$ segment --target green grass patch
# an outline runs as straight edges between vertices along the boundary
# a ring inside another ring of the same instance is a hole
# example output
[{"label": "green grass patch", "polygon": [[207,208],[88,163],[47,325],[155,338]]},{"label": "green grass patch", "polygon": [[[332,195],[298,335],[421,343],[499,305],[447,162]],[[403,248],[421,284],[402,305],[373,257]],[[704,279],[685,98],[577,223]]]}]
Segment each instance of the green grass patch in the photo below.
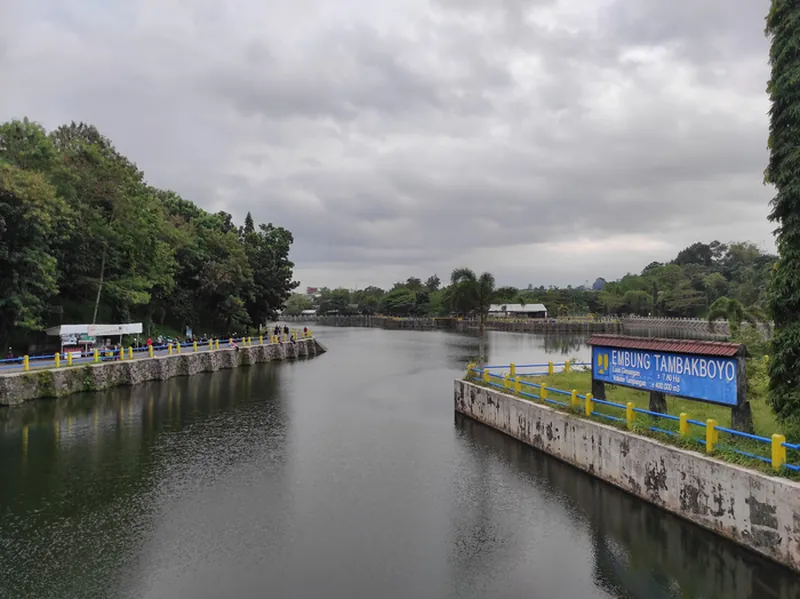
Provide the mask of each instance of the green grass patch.
[{"label": "green grass patch", "polygon": [[[706,403],[667,396],[667,413],[676,416],[683,412],[687,413],[689,418],[703,422],[709,419],[715,419],[719,426],[730,427],[731,412],[729,408]],[[558,373],[551,375],[528,377],[520,377],[529,381],[569,391],[575,389],[581,394],[591,393],[591,373],[587,371],[575,371],[567,373]],[[781,432],[773,413],[763,400],[750,401],[756,434],[769,438],[773,433]],[[626,405],[630,401],[636,408],[649,409],[649,393],[615,385],[605,384],[606,400]],[[598,405],[597,410],[614,415],[620,415],[620,410]],[[637,417],[645,418],[640,413]]]}]

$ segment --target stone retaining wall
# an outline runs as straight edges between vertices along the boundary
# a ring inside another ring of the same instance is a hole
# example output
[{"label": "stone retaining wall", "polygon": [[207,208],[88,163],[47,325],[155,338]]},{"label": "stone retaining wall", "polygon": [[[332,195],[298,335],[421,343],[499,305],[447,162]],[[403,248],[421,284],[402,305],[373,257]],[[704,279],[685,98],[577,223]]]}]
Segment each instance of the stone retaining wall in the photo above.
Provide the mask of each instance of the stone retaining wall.
[{"label": "stone retaining wall", "polygon": [[107,389],[112,387],[134,385],[148,381],[168,379],[179,376],[187,376],[202,372],[208,372],[271,361],[310,357],[324,352],[325,348],[314,339],[303,339],[293,343],[285,343],[209,351],[191,352],[151,358],[141,358],[129,361],[118,361],[63,368],[13,373],[0,376],[0,406],[14,406],[33,399],[58,397],[74,393]]},{"label": "stone retaining wall", "polygon": [[455,383],[455,408],[457,412],[505,433],[535,448],[580,468],[600,479],[776,561],[800,572],[800,484],[784,478],[771,476],[662,443],[650,438],[638,435],[458,379]]}]

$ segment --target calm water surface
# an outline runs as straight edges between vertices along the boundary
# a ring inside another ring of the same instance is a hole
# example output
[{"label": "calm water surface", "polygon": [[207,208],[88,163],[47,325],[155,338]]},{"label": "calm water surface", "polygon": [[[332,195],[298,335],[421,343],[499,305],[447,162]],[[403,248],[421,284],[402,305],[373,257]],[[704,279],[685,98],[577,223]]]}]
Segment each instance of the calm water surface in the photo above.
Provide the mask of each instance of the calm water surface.
[{"label": "calm water surface", "polygon": [[[800,597],[796,576],[470,420],[453,417],[452,381],[478,352],[475,338],[451,333],[318,328],[314,330],[330,351],[310,361],[264,365],[28,405],[20,409],[0,411],[0,598],[316,598],[474,598],[779,599]],[[491,332],[487,353],[495,364],[589,356],[580,340]]]}]

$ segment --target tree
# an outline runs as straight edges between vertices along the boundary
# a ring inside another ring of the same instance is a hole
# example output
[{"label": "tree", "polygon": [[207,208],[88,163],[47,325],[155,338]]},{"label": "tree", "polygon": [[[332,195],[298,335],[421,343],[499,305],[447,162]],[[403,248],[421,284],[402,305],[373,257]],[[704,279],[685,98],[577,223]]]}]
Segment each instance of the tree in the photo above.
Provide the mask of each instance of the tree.
[{"label": "tree", "polygon": [[349,306],[351,299],[349,290],[344,288],[339,288],[332,290],[322,290],[322,296],[319,303],[318,312],[322,314],[332,313],[345,314],[349,312]]},{"label": "tree", "polygon": [[187,325],[225,334],[271,318],[296,286],[292,279],[293,263],[287,258],[293,239],[287,230],[271,224],[257,224],[249,212],[242,227],[237,227],[227,212],[209,213],[171,191],[157,189],[146,184],[143,173],[94,127],[84,123],[70,123],[48,134],[43,127],[26,119],[0,124],[0,166],[2,170],[0,254],[0,278],[5,284],[0,294],[0,336],[17,338],[21,344],[30,339],[27,332],[65,322],[145,320],[149,334],[153,326],[180,330]]},{"label": "tree", "polygon": [[278,311],[299,283],[293,281],[293,263],[288,258],[293,239],[292,234],[284,228],[275,226],[271,223],[260,225],[258,231],[249,230],[252,226],[252,218],[248,212],[249,222],[245,221],[243,237],[242,241],[252,275],[252,280],[245,295],[247,312],[251,323],[255,325],[261,325],[276,318]]},{"label": "tree", "polygon": [[398,316],[407,315],[413,310],[416,304],[416,293],[409,288],[397,287],[385,295],[381,301],[381,312]]},{"label": "tree", "polygon": [[792,0],[772,0],[765,30],[771,41],[770,54],[771,76],[767,88],[772,105],[770,110],[769,161],[765,173],[765,182],[775,186],[776,194],[771,203],[770,221],[777,223],[777,244],[779,256],[769,294],[769,304],[775,326],[769,369],[770,383],[770,404],[780,420],[800,423],[800,378],[796,370],[800,357],[800,187],[797,174],[800,163],[800,97],[797,92],[797,81],[800,76],[800,62],[797,57],[800,44],[800,5]]},{"label": "tree", "polygon": [[741,327],[742,323],[747,322],[755,327],[760,323],[767,323],[767,318],[763,311],[757,306],[750,306],[745,308],[739,300],[726,297],[721,297],[714,302],[710,307],[708,315],[708,320],[709,328],[713,333],[715,330],[715,321],[722,319],[727,320],[731,337],[736,337]]},{"label": "tree", "polygon": [[284,311],[287,315],[296,316],[301,314],[305,310],[309,310],[313,308],[312,302],[306,295],[294,293],[286,301],[284,307]]},{"label": "tree", "polygon": [[496,289],[494,293],[494,299],[499,302],[506,303],[519,303],[520,295],[518,288],[508,286],[504,286]]},{"label": "tree", "polygon": [[61,227],[68,214],[68,207],[56,194],[54,188],[38,173],[24,171],[12,166],[0,164],[0,337],[6,345],[15,328],[27,331],[41,331],[48,300],[57,294],[57,263],[52,254],[52,248],[62,231]]},{"label": "tree", "polygon": [[426,279],[425,286],[428,292],[433,292],[438,291],[441,284],[439,277],[435,274]]},{"label": "tree", "polygon": [[458,312],[478,314],[479,320],[479,364],[484,365],[484,344],[486,323],[489,311],[495,292],[495,281],[493,275],[487,272],[482,273],[479,278],[470,268],[456,268],[451,275],[450,297],[453,309]]}]

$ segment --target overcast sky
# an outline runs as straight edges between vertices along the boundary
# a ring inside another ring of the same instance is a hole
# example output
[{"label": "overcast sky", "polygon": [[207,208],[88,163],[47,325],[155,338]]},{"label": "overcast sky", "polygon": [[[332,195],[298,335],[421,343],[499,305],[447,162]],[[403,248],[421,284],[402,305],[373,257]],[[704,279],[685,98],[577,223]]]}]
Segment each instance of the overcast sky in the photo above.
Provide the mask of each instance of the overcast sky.
[{"label": "overcast sky", "polygon": [[694,240],[750,240],[772,251],[772,225],[765,220],[773,190],[763,186],[768,122],[768,44],[763,32],[769,0],[241,0],[0,0],[0,119],[28,117],[51,129],[71,120],[92,122],[144,170],[150,184],[172,189],[206,209],[230,211],[240,223],[249,209],[257,221],[271,221],[293,231],[296,278],[306,286],[363,286],[436,273],[444,280],[457,265],[494,272],[500,285],[575,284],[637,272],[652,260],[666,260]]}]

